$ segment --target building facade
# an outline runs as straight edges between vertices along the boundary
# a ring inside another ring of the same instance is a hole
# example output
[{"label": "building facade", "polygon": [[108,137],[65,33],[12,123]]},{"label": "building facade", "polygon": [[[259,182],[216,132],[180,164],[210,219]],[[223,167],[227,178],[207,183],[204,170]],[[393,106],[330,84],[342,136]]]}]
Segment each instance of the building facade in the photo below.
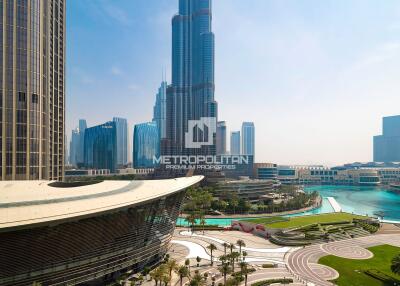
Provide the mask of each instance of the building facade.
[{"label": "building facade", "polygon": [[251,155],[255,156],[255,130],[254,123],[252,122],[243,122],[242,126],[242,130],[241,134],[242,138],[241,150],[241,154],[246,155]]},{"label": "building facade", "polygon": [[72,166],[76,167],[78,162],[78,153],[80,146],[80,140],[79,129],[77,128],[73,130],[72,130],[70,143],[69,154],[69,164]]},{"label": "building facade", "polygon": [[241,140],[240,131],[234,131],[236,132],[231,132],[230,141],[230,154],[233,155],[237,155],[241,154]]},{"label": "building facade", "polygon": [[215,85],[214,80],[214,35],[212,31],[212,23],[211,0],[179,0],[179,13],[172,18],[172,82],[167,90],[166,137],[163,141],[162,146],[162,151],[163,155],[216,155],[216,134],[208,139],[211,144],[203,145],[199,148],[190,148],[186,143],[185,135],[189,130],[189,121],[212,117],[216,120],[217,116],[217,104],[214,98]]},{"label": "building facade", "polygon": [[1,39],[0,64],[1,68],[0,81],[0,95],[1,127],[0,138],[1,146],[0,171],[2,180],[35,180],[40,179],[61,180],[64,172],[65,150],[64,146],[65,134],[65,72],[65,0],[32,1],[24,0],[19,1],[3,0],[0,4],[0,21]]},{"label": "building facade", "polygon": [[373,158],[374,162],[400,162],[400,115],[396,116],[383,117],[382,135],[374,136],[373,141]]},{"label": "building facade", "polygon": [[[88,285],[106,285],[111,283],[106,279],[125,270],[137,273],[147,267],[155,266],[163,259],[169,248],[181,204],[187,188],[201,181],[202,177],[195,177],[166,180],[105,181],[92,184],[79,185],[75,182],[71,183],[34,181],[13,183],[13,188],[7,188],[8,182],[0,182],[0,242],[0,286],[49,285]],[[13,193],[22,193],[21,199],[16,199]],[[66,197],[60,198],[60,191]]]},{"label": "building facade", "polygon": [[146,168],[154,168],[155,164],[153,160],[154,156],[159,158],[160,152],[160,147],[159,132],[158,127],[156,122],[149,122],[135,125],[134,130],[133,140],[134,144],[133,149],[133,166],[135,169]]},{"label": "building facade", "polygon": [[217,155],[223,155],[227,154],[226,141],[227,132],[226,129],[226,122],[224,121],[221,121],[217,122],[217,138],[216,136],[217,150],[216,148]]},{"label": "building facade", "polygon": [[109,169],[113,173],[115,172],[117,165],[117,135],[116,124],[113,120],[100,125],[88,128],[85,130],[84,149],[84,166],[89,169]]},{"label": "building facade", "polygon": [[127,164],[128,162],[128,124],[126,119],[122,118],[114,117],[113,120],[115,122],[116,126],[117,141],[116,145],[117,151],[117,165],[119,166],[123,166]]},{"label": "building facade", "polygon": [[159,130],[159,138],[162,139],[166,138],[166,100],[167,82],[163,81],[160,86],[158,90],[158,92],[156,96],[156,101],[153,110],[153,121],[156,122]]},{"label": "building facade", "polygon": [[278,171],[277,164],[269,163],[254,163],[254,175],[253,175],[255,179],[266,180],[277,180],[278,175]]}]

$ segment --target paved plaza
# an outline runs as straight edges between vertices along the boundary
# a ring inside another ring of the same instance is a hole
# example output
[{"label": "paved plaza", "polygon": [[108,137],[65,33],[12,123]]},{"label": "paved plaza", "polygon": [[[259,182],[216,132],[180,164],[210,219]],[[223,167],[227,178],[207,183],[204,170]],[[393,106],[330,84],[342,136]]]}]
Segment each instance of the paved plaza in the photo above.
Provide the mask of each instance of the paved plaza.
[{"label": "paved plaza", "polygon": [[[248,284],[267,279],[280,278],[291,278],[295,281],[293,285],[308,285],[329,286],[334,285],[329,281],[339,277],[338,272],[334,269],[317,263],[322,256],[333,255],[345,258],[356,259],[368,259],[374,256],[367,248],[378,245],[387,244],[400,247],[400,237],[399,233],[380,234],[328,243],[313,245],[305,247],[281,247],[274,244],[263,238],[247,233],[236,231],[198,231],[194,234],[183,228],[180,228],[175,231],[170,255],[183,264],[185,259],[191,259],[192,265],[196,265],[196,257],[199,256],[202,260],[200,267],[200,272],[207,272],[212,276],[217,278],[216,282],[222,282],[222,278],[216,267],[219,264],[218,257],[224,254],[224,250],[223,243],[236,244],[237,240],[243,240],[247,245],[241,249],[249,253],[244,260],[254,267],[257,271],[249,275]],[[210,265],[210,251],[206,248],[211,242],[218,248],[213,253],[215,263],[213,268]],[[278,267],[268,269],[262,268],[263,263],[273,263]],[[238,245],[234,251],[238,251]],[[231,251],[228,246],[227,252]]]}]

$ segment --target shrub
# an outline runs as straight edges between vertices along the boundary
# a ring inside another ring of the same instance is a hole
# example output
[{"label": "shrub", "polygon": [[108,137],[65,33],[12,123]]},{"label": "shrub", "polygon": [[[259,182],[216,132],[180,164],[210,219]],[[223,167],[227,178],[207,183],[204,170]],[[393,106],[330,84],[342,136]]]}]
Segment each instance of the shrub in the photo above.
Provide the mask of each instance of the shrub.
[{"label": "shrub", "polygon": [[282,278],[280,279],[270,279],[261,281],[251,284],[251,286],[263,286],[270,285],[275,283],[288,284],[293,282],[293,279],[287,278],[284,279]]}]

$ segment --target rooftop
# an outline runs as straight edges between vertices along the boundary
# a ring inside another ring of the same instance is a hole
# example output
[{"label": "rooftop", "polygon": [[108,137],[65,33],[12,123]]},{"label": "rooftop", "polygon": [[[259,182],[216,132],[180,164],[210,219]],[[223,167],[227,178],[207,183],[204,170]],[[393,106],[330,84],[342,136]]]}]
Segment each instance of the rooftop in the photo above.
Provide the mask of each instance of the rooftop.
[{"label": "rooftop", "polygon": [[44,223],[90,215],[114,210],[141,203],[180,191],[201,181],[204,176],[195,176],[164,180],[122,181],[108,181],[98,182],[94,184],[78,186],[59,186],[48,181],[0,181],[0,232],[6,228],[21,227],[28,225]]}]

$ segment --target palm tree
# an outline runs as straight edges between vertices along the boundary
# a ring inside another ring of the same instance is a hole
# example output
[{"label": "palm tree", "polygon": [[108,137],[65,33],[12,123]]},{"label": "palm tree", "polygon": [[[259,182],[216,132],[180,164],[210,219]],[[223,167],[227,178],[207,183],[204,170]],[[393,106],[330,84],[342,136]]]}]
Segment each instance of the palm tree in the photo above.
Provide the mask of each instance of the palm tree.
[{"label": "palm tree", "polygon": [[237,260],[240,256],[241,255],[237,252],[232,252],[230,255],[231,262],[232,264],[233,271],[234,273],[235,265],[235,260]]},{"label": "palm tree", "polygon": [[203,214],[200,214],[199,216],[200,222],[201,227],[202,225],[202,231],[204,236],[205,230],[206,221],[205,218]]},{"label": "palm tree", "polygon": [[396,274],[400,274],[400,254],[399,254],[393,258],[391,262],[391,271]]},{"label": "palm tree", "polygon": [[183,278],[188,277],[189,277],[189,270],[187,266],[179,266],[176,270],[175,268],[175,272],[179,275],[180,279],[180,285],[182,286],[183,282]]},{"label": "palm tree", "polygon": [[226,278],[227,274],[229,274],[231,270],[229,266],[230,265],[228,265],[225,263],[220,267],[218,269],[223,276],[224,278],[224,285],[226,285]]},{"label": "palm tree", "polygon": [[169,276],[172,280],[172,271],[173,271],[177,270],[179,266],[176,260],[172,259],[170,260],[166,263],[166,266],[169,272]]},{"label": "palm tree", "polygon": [[211,264],[212,267],[213,265],[213,251],[218,249],[217,248],[215,245],[216,244],[211,243],[211,244],[206,247],[210,250]]},{"label": "palm tree", "polygon": [[197,263],[197,267],[199,267],[199,263],[201,262],[201,259],[198,255],[196,258]]},{"label": "palm tree", "polygon": [[189,275],[190,273],[190,259],[186,259],[185,262],[185,266],[188,267],[189,271]]},{"label": "palm tree", "polygon": [[240,239],[239,240],[238,239],[236,243],[239,247],[239,252],[241,256],[242,250],[241,252],[242,247],[245,247],[246,245],[244,241]]},{"label": "palm tree", "polygon": [[223,263],[221,264],[226,264],[226,262],[228,259],[228,255],[223,255],[219,257],[219,260]]},{"label": "palm tree", "polygon": [[240,263],[241,271],[241,276],[245,275],[245,286],[247,286],[247,283],[248,273],[250,273],[248,266],[248,263],[244,262],[242,262]]},{"label": "palm tree", "polygon": [[230,246],[230,253],[232,253],[232,252],[235,247],[236,246],[232,243],[228,246]]},{"label": "palm tree", "polygon": [[227,245],[229,244],[225,242],[222,244],[224,248],[224,255],[226,255],[226,250],[229,245]]},{"label": "palm tree", "polygon": [[245,257],[249,254],[245,251],[242,252],[243,261],[245,261]]},{"label": "palm tree", "polygon": [[196,218],[197,218],[195,214],[194,213],[190,213],[190,214],[186,216],[185,221],[187,221],[190,226],[190,227],[192,231],[193,233],[194,231],[194,226],[196,222]]}]

